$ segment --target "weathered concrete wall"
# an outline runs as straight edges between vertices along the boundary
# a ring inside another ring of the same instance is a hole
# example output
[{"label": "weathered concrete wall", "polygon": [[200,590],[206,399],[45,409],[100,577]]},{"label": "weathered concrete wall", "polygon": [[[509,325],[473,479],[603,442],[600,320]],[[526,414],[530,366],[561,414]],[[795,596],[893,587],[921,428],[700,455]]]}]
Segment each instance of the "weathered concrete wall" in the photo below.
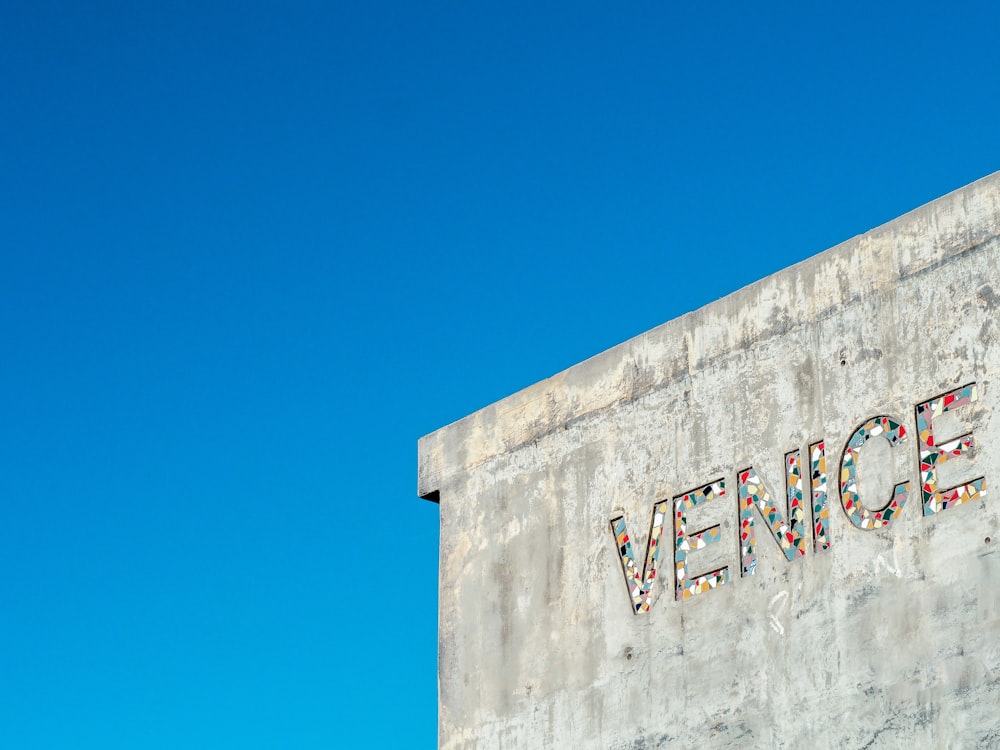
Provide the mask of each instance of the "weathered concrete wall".
[{"label": "weathered concrete wall", "polygon": [[[685,315],[421,439],[418,493],[440,497],[440,746],[445,750],[464,748],[871,747],[1000,747],[1000,177],[998,173],[703,308]],[[805,519],[783,532],[802,531],[802,556],[788,561],[755,508],[756,573],[741,577],[739,472],[753,466],[787,523],[795,513],[785,505],[785,454],[801,450]],[[986,493],[925,517],[915,406],[974,382],[978,399],[933,418],[937,443],[972,432],[975,448],[939,466],[939,490],[985,477]],[[857,451],[859,500],[872,511],[887,504],[895,483],[910,482],[906,504],[882,528],[856,528],[842,506],[839,463],[856,428],[884,414],[904,428],[898,446],[877,435]],[[676,601],[674,497],[720,480],[726,493],[685,512],[686,533],[719,524],[718,542],[686,552],[687,579],[728,565],[728,583]],[[667,502],[649,611],[635,612],[610,520],[625,517],[641,584],[655,503]],[[809,446],[821,440],[825,446],[830,548],[813,551]]]}]

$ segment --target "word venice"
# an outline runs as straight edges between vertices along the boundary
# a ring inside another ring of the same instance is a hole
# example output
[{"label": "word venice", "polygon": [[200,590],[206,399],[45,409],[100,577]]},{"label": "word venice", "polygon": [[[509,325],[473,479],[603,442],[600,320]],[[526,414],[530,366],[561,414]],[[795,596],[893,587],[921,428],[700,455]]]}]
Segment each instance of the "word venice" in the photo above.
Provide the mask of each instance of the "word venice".
[{"label": "word venice", "polygon": [[[730,583],[729,568],[725,566],[702,575],[691,575],[687,569],[687,554],[720,540],[720,525],[689,533],[686,513],[698,505],[726,495],[725,481],[720,479],[666,501],[656,502],[653,511],[644,567],[638,568],[624,516],[612,518],[611,524],[634,613],[648,612],[653,600],[652,585],[657,576],[664,520],[673,506],[675,599],[679,601]],[[789,562],[806,556],[805,512],[800,450],[785,455],[787,502],[782,513],[752,466],[737,472],[741,577],[753,575],[756,567],[755,507]],[[973,449],[974,442],[971,432],[938,445],[933,430],[933,418],[978,401],[977,385],[972,383],[916,405],[917,444],[923,515],[929,516],[986,495],[985,476],[946,490],[938,487],[938,466]],[[858,493],[857,474],[859,450],[870,438],[881,437],[895,447],[906,440],[906,428],[889,416],[874,416],[862,424],[851,436],[841,457],[839,490],[843,508],[850,522],[861,531],[887,528],[903,508],[910,494],[909,481],[895,485],[887,503],[877,510],[867,507]],[[809,446],[814,554],[830,549],[825,443],[821,440]]]}]

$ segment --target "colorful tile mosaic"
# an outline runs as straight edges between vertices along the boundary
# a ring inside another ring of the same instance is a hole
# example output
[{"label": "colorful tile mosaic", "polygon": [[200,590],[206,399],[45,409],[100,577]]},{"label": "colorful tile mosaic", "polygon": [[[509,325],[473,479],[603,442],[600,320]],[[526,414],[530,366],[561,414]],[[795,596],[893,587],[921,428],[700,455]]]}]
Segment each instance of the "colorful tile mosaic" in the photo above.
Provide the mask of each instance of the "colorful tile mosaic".
[{"label": "colorful tile mosaic", "polygon": [[652,586],[657,574],[660,548],[664,519],[669,512],[670,504],[668,500],[655,504],[647,545],[645,564],[641,572],[637,565],[624,516],[611,519],[611,528],[616,540],[619,555],[627,587],[632,604],[634,613],[648,612],[652,603]]},{"label": "colorful tile mosaic", "polygon": [[873,418],[858,428],[849,440],[844,452],[840,468],[840,491],[843,507],[852,524],[858,528],[868,530],[883,528],[889,525],[903,507],[908,497],[909,481],[895,485],[888,503],[874,512],[864,507],[860,500],[857,482],[857,466],[860,448],[871,438],[880,436],[886,439],[894,447],[900,444],[906,437],[906,429],[888,416],[880,416]]},{"label": "colorful tile mosaic", "polygon": [[716,525],[691,534],[687,533],[687,512],[696,506],[715,498],[725,496],[724,479],[712,483],[674,498],[675,566],[676,581],[675,590],[675,599],[681,600],[725,585],[729,580],[728,565],[703,575],[690,577],[687,570],[687,556],[690,551],[704,548],[720,540],[720,526]]},{"label": "colorful tile mosaic", "polygon": [[831,543],[829,527],[829,517],[826,466],[825,447],[824,442],[820,441],[809,446],[811,466],[812,513],[814,554],[830,549]]},{"label": "colorful tile mosaic", "polygon": [[944,413],[978,401],[978,388],[974,382],[916,406],[916,417],[923,515],[928,516],[983,496],[987,493],[985,477],[980,477],[968,483],[947,489],[939,489],[937,471],[938,467],[953,457],[961,456],[973,449],[974,441],[971,432],[937,446],[933,432],[933,419]]},{"label": "colorful tile mosaic", "polygon": [[804,556],[806,552],[805,544],[806,510],[803,500],[800,451],[796,450],[785,455],[786,490],[788,499],[784,515],[774,503],[763,482],[752,466],[737,473],[740,515],[741,577],[753,575],[756,569],[754,508],[755,506],[787,559],[791,561]]}]

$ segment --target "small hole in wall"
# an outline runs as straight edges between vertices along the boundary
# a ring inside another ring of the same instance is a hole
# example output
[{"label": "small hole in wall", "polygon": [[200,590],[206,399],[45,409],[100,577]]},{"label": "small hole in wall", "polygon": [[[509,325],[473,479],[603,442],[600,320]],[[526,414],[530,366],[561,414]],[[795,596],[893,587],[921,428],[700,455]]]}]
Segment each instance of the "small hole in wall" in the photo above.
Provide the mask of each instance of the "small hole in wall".
[{"label": "small hole in wall", "polygon": [[625,656],[626,660],[632,660],[634,655],[631,647],[625,649]]},{"label": "small hole in wall", "polygon": [[841,358],[840,363],[841,366],[845,366],[846,364],[846,360]]},{"label": "small hole in wall", "polygon": [[989,544],[991,541],[991,537],[986,537],[985,539],[985,543]]}]

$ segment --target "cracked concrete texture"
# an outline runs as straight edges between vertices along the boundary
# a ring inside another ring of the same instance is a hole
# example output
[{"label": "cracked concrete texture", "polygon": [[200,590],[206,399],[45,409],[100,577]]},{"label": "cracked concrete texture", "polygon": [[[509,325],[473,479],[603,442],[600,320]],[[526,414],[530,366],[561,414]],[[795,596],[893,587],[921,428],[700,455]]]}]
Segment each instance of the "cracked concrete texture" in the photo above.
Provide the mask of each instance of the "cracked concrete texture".
[{"label": "cracked concrete texture", "polygon": [[[440,748],[613,748],[643,750],[665,747],[991,747],[1000,737],[1000,420],[1000,345],[1000,172],[588,360],[419,440],[418,494],[440,499],[439,740]],[[784,454],[822,439],[826,443],[832,549],[788,563],[758,515],[756,575],[740,578],[736,471],[753,465],[782,507]],[[689,554],[696,575],[728,564],[730,583],[679,603],[673,599],[672,529],[667,525],[651,611],[633,615],[609,519],[624,514],[641,565],[654,503],[723,477],[727,494],[689,512],[689,530],[721,524],[721,542]],[[921,515],[914,405],[971,382],[978,384],[980,401],[934,419],[935,435],[944,440],[972,431],[977,449],[940,467],[942,488],[986,476],[987,496],[933,515]],[[909,502],[888,528],[865,532],[852,526],[840,505],[837,470],[846,441],[863,421],[884,413],[903,425],[909,435],[898,448],[876,439],[861,449],[859,484],[871,507],[880,507],[896,482],[911,482]]]}]

